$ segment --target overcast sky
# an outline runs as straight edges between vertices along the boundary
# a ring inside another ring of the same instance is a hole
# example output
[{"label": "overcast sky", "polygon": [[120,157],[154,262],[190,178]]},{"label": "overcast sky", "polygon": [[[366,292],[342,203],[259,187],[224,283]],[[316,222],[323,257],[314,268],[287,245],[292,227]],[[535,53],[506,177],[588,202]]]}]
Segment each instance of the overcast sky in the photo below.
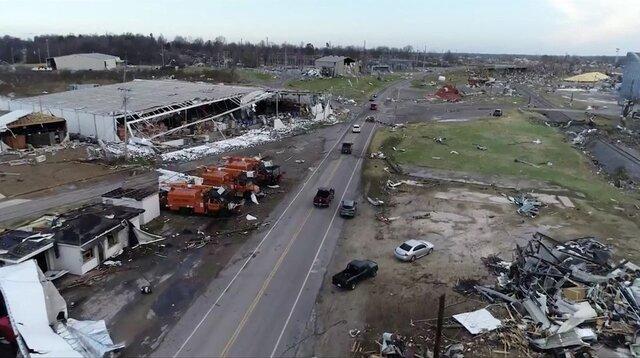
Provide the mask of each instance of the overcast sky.
[{"label": "overcast sky", "polygon": [[594,55],[614,55],[618,47],[621,53],[640,50],[640,1],[636,0],[434,0],[319,0],[315,1],[295,0],[182,0],[0,0],[0,35],[31,37],[41,34],[136,33],[163,35],[170,40],[177,35],[193,38],[213,39],[222,35],[229,41],[246,41],[257,42],[268,37],[270,42],[307,43],[322,46],[327,42],[337,45],[363,45],[365,40],[367,47],[382,45],[402,47],[407,45],[431,51],[451,50],[459,52]]}]

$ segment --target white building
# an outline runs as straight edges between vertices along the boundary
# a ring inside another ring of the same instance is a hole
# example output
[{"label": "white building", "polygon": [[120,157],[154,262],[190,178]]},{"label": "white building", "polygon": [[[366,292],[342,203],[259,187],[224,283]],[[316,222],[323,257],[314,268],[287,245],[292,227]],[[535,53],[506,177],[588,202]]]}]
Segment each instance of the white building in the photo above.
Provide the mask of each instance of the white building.
[{"label": "white building", "polygon": [[[17,99],[0,98],[0,110],[25,110],[50,114],[66,120],[68,133],[99,139],[108,142],[120,142],[124,136],[124,98],[127,97],[127,126],[131,136],[139,136],[138,127],[163,121],[168,124],[187,121],[191,125],[229,115],[244,108],[250,108],[259,101],[271,97],[273,93],[254,87],[219,85],[200,82],[190,82],[171,80],[136,80],[129,82],[102,86]],[[176,129],[168,126],[169,131]]]},{"label": "white building", "polygon": [[358,61],[348,57],[342,56],[333,56],[326,56],[319,58],[315,60],[315,67],[320,69],[322,75],[332,77],[343,76],[348,75],[355,75],[359,73],[359,65]]},{"label": "white building", "polygon": [[120,66],[123,62],[120,58],[116,56],[98,53],[81,53],[69,55],[47,58],[47,66],[55,70],[84,71],[82,70],[97,71],[101,71],[115,69]]},{"label": "white building", "polygon": [[128,189],[118,188],[103,195],[102,200],[103,204],[122,206],[144,210],[140,218],[140,225],[146,224],[160,215],[160,210],[159,191],[157,186],[148,188]]},{"label": "white building", "polygon": [[75,275],[83,275],[110,258],[119,255],[125,247],[133,246],[138,243],[136,231],[140,228],[140,223],[143,219],[144,210],[130,207],[101,204],[96,204],[69,211],[59,216],[46,216],[24,227],[0,233],[0,265],[8,265],[21,263],[30,259],[34,259],[42,271],[66,271]]}]

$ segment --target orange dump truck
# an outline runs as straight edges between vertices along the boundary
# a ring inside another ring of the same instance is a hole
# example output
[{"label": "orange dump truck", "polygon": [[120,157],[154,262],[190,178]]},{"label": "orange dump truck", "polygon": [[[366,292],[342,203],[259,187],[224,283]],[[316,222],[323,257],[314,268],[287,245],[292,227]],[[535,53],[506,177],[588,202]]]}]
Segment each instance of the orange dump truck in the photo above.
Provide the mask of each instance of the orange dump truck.
[{"label": "orange dump truck", "polygon": [[248,172],[253,172],[254,178],[257,185],[275,185],[279,183],[282,177],[279,166],[269,161],[264,161],[256,158],[248,157],[226,157],[224,167],[232,169],[242,170]]},{"label": "orange dump truck", "polygon": [[219,188],[215,188],[211,186],[180,183],[175,183],[170,186],[169,190],[166,194],[166,206],[169,210],[176,211],[183,211],[187,210],[196,214],[204,214],[209,215],[227,213],[235,210],[239,207],[238,204],[232,202],[227,199],[228,191],[223,187]]},{"label": "orange dump truck", "polygon": [[252,172],[247,172],[240,170],[221,167],[202,167],[199,171],[198,175],[203,178],[203,184],[208,186],[221,187],[226,187],[237,196],[242,197],[261,192],[260,188],[252,182]]}]

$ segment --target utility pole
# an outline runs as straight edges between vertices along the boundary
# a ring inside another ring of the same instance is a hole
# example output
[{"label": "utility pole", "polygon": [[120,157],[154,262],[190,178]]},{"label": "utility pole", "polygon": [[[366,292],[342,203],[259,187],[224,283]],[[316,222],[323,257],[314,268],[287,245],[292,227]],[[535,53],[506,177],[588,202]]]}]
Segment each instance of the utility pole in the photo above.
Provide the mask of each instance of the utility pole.
[{"label": "utility pole", "polygon": [[275,103],[276,117],[277,119],[279,116],[279,110],[278,105],[279,97],[278,99],[279,95],[279,93],[280,92],[276,91],[276,99]]},{"label": "utility pole", "polygon": [[128,141],[128,129],[127,116],[128,114],[127,109],[127,105],[129,98],[127,94],[127,92],[131,91],[130,89],[126,88],[118,88],[118,90],[122,91],[123,95],[124,118],[123,120],[124,130],[124,141],[125,147],[124,145],[125,160],[129,160]]},{"label": "utility pole", "polygon": [[13,47],[10,47],[11,59],[12,64],[15,64],[13,49]]},{"label": "utility pole", "polygon": [[47,58],[50,58],[49,41],[48,40],[50,39],[46,38],[45,40],[46,44],[47,56]]},{"label": "utility pole", "polygon": [[445,298],[445,294],[442,294],[439,298],[439,305],[437,321],[437,326],[433,356],[433,358],[440,358],[440,350],[442,333],[444,317]]},{"label": "utility pole", "polygon": [[165,60],[164,47],[164,43],[162,43],[161,46],[161,50],[162,64],[163,69],[165,66]]}]

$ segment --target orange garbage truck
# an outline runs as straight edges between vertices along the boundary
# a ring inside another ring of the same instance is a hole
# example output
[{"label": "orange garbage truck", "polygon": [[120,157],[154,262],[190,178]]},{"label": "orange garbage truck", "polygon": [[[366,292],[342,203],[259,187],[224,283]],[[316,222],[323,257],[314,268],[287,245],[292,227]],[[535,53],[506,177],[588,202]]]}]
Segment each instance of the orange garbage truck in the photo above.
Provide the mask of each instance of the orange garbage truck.
[{"label": "orange garbage truck", "polygon": [[172,211],[187,211],[196,214],[210,215],[231,213],[237,211],[241,205],[231,200],[232,196],[230,191],[224,187],[218,188],[206,185],[200,185],[181,183],[173,183],[166,194],[166,208]]},{"label": "orange garbage truck", "polygon": [[199,176],[203,178],[203,184],[208,186],[219,187],[227,187],[235,196],[242,197],[248,197],[252,194],[256,194],[260,192],[260,189],[258,185],[254,184],[251,172],[247,172],[240,170],[221,167],[203,167],[199,169]]},{"label": "orange garbage truck", "polygon": [[280,181],[283,175],[280,170],[280,166],[274,164],[270,161],[266,161],[252,157],[226,157],[224,167],[232,169],[242,170],[248,172],[253,172],[254,180],[257,185],[277,185]]}]

